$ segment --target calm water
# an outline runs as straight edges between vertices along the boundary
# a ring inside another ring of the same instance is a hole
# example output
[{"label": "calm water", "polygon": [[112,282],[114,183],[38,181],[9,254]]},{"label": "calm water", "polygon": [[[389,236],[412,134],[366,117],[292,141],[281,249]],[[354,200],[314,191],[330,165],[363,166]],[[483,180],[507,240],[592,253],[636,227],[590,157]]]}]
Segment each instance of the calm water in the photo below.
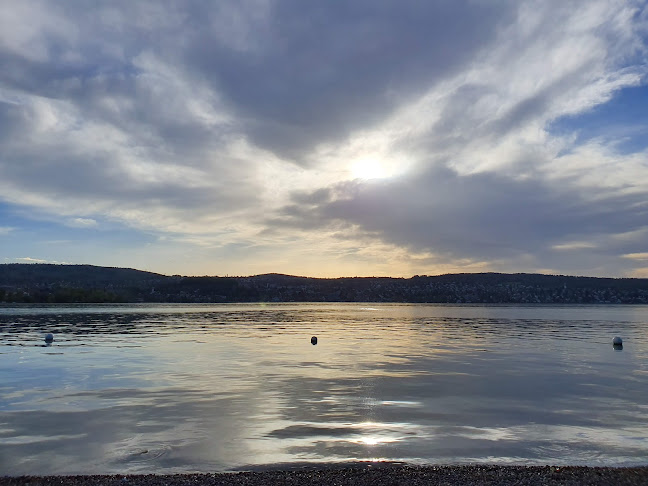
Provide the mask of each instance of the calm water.
[{"label": "calm water", "polygon": [[[159,305],[0,307],[0,475],[10,474],[220,471],[282,463],[388,460],[421,463],[470,463],[626,465],[648,463],[648,306],[468,306],[364,304],[249,304],[245,305]],[[623,336],[624,349],[613,350],[612,338]],[[56,335],[50,347],[43,341],[47,331]],[[309,343],[313,334],[320,338],[316,347]]]}]

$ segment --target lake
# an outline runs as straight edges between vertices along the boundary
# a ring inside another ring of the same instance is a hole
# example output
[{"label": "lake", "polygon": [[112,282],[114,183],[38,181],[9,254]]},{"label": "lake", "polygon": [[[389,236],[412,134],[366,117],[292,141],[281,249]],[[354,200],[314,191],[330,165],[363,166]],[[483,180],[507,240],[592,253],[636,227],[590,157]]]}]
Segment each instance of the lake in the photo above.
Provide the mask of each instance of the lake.
[{"label": "lake", "polygon": [[[558,306],[288,303],[284,304],[0,306],[0,475],[40,474],[209,472],[349,461],[401,461],[418,464],[498,463],[502,464],[648,465],[648,306]],[[623,337],[623,350],[612,347],[613,337]],[[47,332],[55,335],[51,345],[44,342]]]}]

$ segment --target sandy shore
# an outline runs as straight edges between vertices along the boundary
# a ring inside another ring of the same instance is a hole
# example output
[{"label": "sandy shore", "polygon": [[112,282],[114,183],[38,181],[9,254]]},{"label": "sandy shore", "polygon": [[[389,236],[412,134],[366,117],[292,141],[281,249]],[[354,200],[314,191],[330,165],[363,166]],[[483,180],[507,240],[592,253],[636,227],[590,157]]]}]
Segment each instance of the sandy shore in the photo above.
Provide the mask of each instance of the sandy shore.
[{"label": "sandy shore", "polygon": [[420,485],[517,485],[648,485],[648,467],[619,468],[530,466],[431,466],[419,467],[406,466],[374,467],[370,466],[354,467],[305,468],[297,470],[204,474],[146,475],[41,476],[0,477],[0,486],[50,486],[59,485],[144,486],[162,485],[169,486],[207,485],[222,486],[293,485],[351,485],[355,486]]}]

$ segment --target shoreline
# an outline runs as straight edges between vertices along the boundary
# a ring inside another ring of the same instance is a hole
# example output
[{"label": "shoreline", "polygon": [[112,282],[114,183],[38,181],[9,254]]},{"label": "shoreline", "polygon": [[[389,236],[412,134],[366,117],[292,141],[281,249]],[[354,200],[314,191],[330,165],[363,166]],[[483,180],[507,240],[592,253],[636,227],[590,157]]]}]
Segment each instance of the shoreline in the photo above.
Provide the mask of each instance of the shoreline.
[{"label": "shoreline", "polygon": [[69,476],[34,476],[0,477],[0,486],[52,486],[56,485],[87,486],[201,486],[318,485],[384,486],[401,485],[539,485],[608,485],[631,486],[648,484],[648,466],[622,467],[556,466],[502,466],[490,465],[430,466],[398,465],[359,465],[353,466],[332,464],[328,466],[311,466],[298,469],[272,469],[238,472],[171,474],[81,475]]}]

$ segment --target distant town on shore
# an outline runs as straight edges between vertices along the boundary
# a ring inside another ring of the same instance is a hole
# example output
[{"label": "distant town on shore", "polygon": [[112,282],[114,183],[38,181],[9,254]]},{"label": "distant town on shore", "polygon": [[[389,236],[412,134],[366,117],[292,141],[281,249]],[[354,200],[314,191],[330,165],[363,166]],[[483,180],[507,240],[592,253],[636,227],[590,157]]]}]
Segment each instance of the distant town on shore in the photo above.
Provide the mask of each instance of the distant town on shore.
[{"label": "distant town on shore", "polygon": [[600,304],[648,304],[648,279],[583,277],[535,274],[470,273],[406,278],[375,277],[315,278],[270,274],[245,277],[228,277],[206,276],[200,277],[170,276],[132,269],[79,265],[29,264],[0,264],[0,303],[136,303],[141,302],[198,303],[247,302],[392,302],[415,303],[577,303]]}]

